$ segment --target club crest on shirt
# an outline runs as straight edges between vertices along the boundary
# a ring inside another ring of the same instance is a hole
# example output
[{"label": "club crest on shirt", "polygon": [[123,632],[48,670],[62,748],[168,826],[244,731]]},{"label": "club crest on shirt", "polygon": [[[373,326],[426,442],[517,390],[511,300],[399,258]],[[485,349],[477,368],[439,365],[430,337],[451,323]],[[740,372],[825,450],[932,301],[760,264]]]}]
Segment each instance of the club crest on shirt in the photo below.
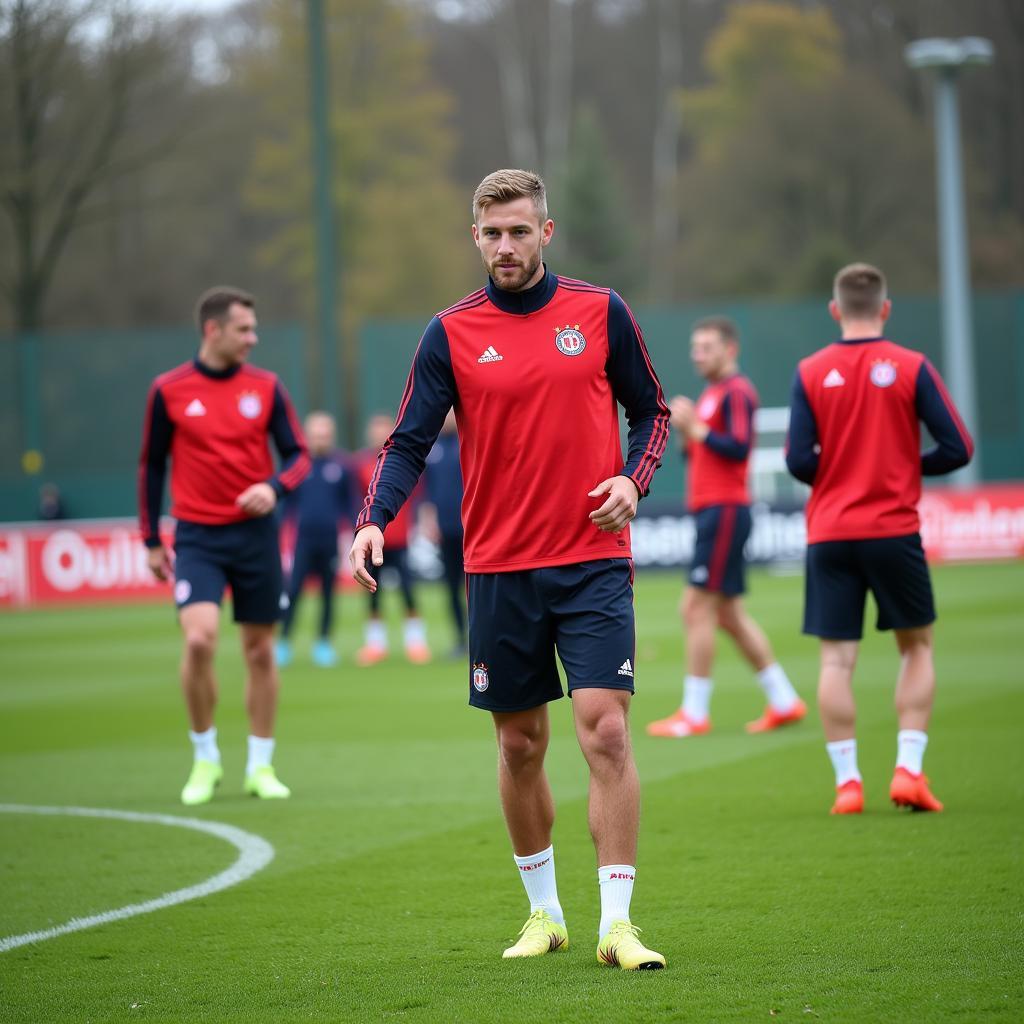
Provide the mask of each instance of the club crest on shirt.
[{"label": "club crest on shirt", "polygon": [[701,399],[697,407],[697,413],[700,418],[705,421],[710,420],[716,410],[718,402],[714,395],[708,395]]},{"label": "club crest on shirt", "polygon": [[327,483],[334,484],[340,481],[342,474],[342,468],[337,462],[329,461],[322,466],[322,477]]},{"label": "club crest on shirt", "polygon": [[241,393],[238,397],[238,409],[241,415],[248,419],[255,419],[259,417],[262,411],[262,401],[258,392],[249,391]]},{"label": "club crest on shirt", "polygon": [[559,351],[566,356],[578,356],[583,352],[586,346],[586,338],[579,330],[580,324],[567,325],[563,328],[555,326],[555,344]]},{"label": "club crest on shirt", "polygon": [[895,381],[897,377],[897,364],[891,360],[883,359],[872,363],[870,371],[870,380],[876,386],[882,388],[890,387]]},{"label": "club crest on shirt", "polygon": [[487,690],[489,685],[489,677],[487,667],[485,663],[474,663],[472,675],[472,683],[477,692],[483,692]]}]

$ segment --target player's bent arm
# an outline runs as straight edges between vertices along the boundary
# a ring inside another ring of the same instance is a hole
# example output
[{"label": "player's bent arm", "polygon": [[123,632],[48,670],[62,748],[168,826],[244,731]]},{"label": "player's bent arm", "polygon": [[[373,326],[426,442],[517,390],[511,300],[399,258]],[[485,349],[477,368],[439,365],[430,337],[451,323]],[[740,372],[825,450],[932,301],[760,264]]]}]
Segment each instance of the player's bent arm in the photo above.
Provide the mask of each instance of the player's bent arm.
[{"label": "player's bent arm", "polygon": [[754,411],[753,403],[749,397],[734,389],[726,399],[723,409],[726,431],[707,430],[702,442],[716,454],[733,461],[742,462],[749,456],[752,442],[751,424]]},{"label": "player's bent arm", "polygon": [[974,443],[938,373],[926,358],[918,371],[915,393],[915,405],[918,416],[926,426],[937,444],[921,454],[921,469],[923,475],[940,475],[951,472],[967,464],[973,455]]},{"label": "player's bent arm", "polygon": [[794,376],[791,393],[790,418],[785,447],[785,457],[788,470],[797,479],[808,484],[812,484],[816,475],[819,462],[818,432],[813,412],[810,406],[798,367]]},{"label": "player's bent arm", "polygon": [[281,383],[276,382],[272,410],[267,429],[273,438],[281,460],[280,470],[266,482],[272,489],[276,498],[280,498],[297,487],[309,473],[312,465],[302,430],[289,396]]},{"label": "player's bent arm", "polygon": [[669,433],[669,414],[660,383],[643,340],[642,333],[626,303],[613,290],[609,295],[608,320],[607,324],[609,353],[606,369],[614,397],[624,408],[628,426],[628,456],[622,473],[636,484],[641,497],[648,493],[655,472],[661,465]]}]

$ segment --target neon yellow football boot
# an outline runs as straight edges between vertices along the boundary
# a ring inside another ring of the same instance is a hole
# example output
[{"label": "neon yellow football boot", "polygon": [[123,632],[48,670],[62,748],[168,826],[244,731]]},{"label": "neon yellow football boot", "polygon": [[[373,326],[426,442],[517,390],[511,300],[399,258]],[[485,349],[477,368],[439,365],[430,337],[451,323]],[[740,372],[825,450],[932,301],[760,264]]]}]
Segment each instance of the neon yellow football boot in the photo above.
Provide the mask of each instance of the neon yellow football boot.
[{"label": "neon yellow football boot", "polygon": [[517,942],[503,951],[503,959],[538,956],[569,947],[567,931],[564,925],[557,923],[545,910],[537,910],[532,912],[520,932]]},{"label": "neon yellow football boot", "polygon": [[613,922],[607,935],[599,942],[596,955],[599,963],[611,966],[617,966],[625,970],[645,970],[660,969],[666,967],[666,961],[663,955],[645,947],[638,938],[639,929],[628,921],[621,920]]},{"label": "neon yellow football boot", "polygon": [[264,799],[282,799],[290,797],[291,793],[290,789],[278,780],[273,767],[269,765],[264,765],[246,777],[244,784],[244,791],[249,794]]},{"label": "neon yellow football boot", "polygon": [[223,769],[220,763],[206,760],[196,760],[194,762],[188,779],[181,793],[181,800],[183,804],[191,806],[209,802],[212,798],[216,787],[219,783],[223,775]]}]

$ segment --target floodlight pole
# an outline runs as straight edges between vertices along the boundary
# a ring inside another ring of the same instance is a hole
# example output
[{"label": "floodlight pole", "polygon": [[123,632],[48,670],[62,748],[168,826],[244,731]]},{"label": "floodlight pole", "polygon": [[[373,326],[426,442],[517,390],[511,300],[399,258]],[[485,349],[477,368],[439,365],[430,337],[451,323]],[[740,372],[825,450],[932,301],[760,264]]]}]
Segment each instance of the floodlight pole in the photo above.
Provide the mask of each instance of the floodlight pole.
[{"label": "floodlight pole", "polygon": [[314,183],[313,215],[316,244],[316,326],[320,357],[319,387],[314,390],[321,407],[334,416],[338,416],[337,321],[337,282],[334,216],[330,193],[331,161],[328,109],[328,77],[327,52],[322,0],[307,0],[307,48],[310,71],[311,128]]},{"label": "floodlight pole", "polygon": [[[993,46],[987,40],[970,37],[957,40],[935,39],[918,40],[906,47],[905,56],[910,68],[935,70],[935,120],[938,210],[944,374],[955,402],[977,445],[979,441],[979,421],[977,413],[967,229],[965,209],[957,83],[958,72],[965,65],[991,63]],[[953,486],[968,487],[979,481],[980,450],[976,449],[974,460],[952,476]]]}]

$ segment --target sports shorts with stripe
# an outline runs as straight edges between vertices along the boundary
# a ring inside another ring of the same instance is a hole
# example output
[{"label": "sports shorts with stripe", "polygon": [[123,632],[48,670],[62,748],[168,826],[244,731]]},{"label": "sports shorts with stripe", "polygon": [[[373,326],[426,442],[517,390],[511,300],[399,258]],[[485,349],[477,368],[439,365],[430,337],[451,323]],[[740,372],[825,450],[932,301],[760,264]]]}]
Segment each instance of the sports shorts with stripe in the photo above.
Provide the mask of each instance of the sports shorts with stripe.
[{"label": "sports shorts with stripe", "polygon": [[693,559],[688,574],[688,582],[693,586],[729,597],[741,595],[746,591],[744,548],[751,532],[751,513],[748,505],[725,504],[705,507],[695,514],[696,537]]}]

